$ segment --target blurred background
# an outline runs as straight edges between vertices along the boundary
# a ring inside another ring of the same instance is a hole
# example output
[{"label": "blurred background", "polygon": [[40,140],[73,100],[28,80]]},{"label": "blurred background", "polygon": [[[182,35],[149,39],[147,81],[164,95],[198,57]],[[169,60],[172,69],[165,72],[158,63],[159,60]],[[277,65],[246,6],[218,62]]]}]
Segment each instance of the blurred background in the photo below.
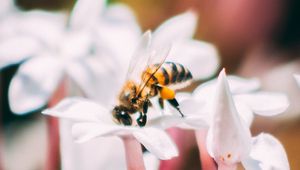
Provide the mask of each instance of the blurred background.
[{"label": "blurred background", "polygon": [[[300,74],[300,1],[296,0],[267,0],[263,1],[257,0],[232,1],[210,0],[145,0],[141,1],[131,0],[109,0],[108,3],[115,3],[120,2],[125,3],[131,7],[135,13],[138,21],[143,30],[152,29],[156,27],[165,20],[175,15],[188,10],[193,10],[197,12],[199,16],[199,21],[196,38],[200,39],[213,43],[218,48],[221,59],[221,68],[225,67],[228,73],[235,74],[246,77],[258,77],[262,82],[263,89],[273,91],[279,91],[287,93],[291,104],[290,107],[284,115],[270,118],[257,117],[252,127],[253,134],[257,134],[262,131],[271,133],[281,141],[287,152],[291,167],[291,169],[300,169],[300,89],[291,75],[295,73]],[[47,129],[43,116],[36,110],[37,114],[29,114],[22,116],[17,116],[12,114],[9,108],[7,97],[8,86],[12,76],[18,68],[18,64],[2,69],[1,71],[0,82],[0,93],[1,123],[3,128],[1,129],[4,133],[2,151],[3,164],[9,165],[10,169],[15,169],[16,161],[29,169],[42,169],[45,159],[47,144]],[[58,10],[70,11],[74,4],[75,0],[16,0],[15,2],[18,7],[23,10],[40,9],[51,11],[60,11]],[[28,159],[36,161],[28,161],[24,159],[24,155],[28,156]],[[33,149],[38,154],[31,154]]]}]

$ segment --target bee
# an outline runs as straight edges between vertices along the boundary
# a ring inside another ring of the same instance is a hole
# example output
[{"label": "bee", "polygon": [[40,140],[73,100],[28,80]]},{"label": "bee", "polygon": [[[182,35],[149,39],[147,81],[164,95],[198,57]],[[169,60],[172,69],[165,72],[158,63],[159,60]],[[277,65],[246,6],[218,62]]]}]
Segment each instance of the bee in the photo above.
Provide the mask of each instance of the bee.
[{"label": "bee", "polygon": [[169,62],[165,62],[171,48],[172,46],[168,45],[155,51],[151,47],[151,32],[147,31],[143,36],[141,41],[130,62],[126,80],[118,98],[119,103],[112,109],[112,114],[115,122],[128,126],[132,125],[133,123],[130,115],[139,112],[139,116],[135,122],[141,127],[145,126],[147,119],[147,115],[148,107],[152,105],[150,98],[157,96],[159,97],[158,102],[160,107],[164,110],[164,100],[166,100],[179,112],[182,117],[184,116],[179,107],[179,105],[175,97],[175,89],[191,83],[192,75],[188,69],[179,63]]}]

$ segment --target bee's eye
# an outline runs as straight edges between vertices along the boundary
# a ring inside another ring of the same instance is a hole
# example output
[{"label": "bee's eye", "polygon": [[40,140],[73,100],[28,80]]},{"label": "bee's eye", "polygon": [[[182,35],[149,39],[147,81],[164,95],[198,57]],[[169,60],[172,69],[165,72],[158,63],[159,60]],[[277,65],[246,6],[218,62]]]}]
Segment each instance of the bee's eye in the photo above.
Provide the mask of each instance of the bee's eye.
[{"label": "bee's eye", "polygon": [[132,120],[128,113],[124,111],[120,111],[122,112],[119,112],[118,117],[119,122],[123,124],[123,125],[130,126],[132,124]]},{"label": "bee's eye", "polygon": [[129,126],[132,124],[132,120],[128,112],[124,110],[121,110],[117,108],[116,110],[116,107],[113,111],[113,114],[116,120],[120,123],[124,125]]},{"label": "bee's eye", "polygon": [[127,114],[125,114],[119,117],[121,118],[119,119],[121,123],[127,126],[130,126],[132,124],[132,120],[130,116]]}]

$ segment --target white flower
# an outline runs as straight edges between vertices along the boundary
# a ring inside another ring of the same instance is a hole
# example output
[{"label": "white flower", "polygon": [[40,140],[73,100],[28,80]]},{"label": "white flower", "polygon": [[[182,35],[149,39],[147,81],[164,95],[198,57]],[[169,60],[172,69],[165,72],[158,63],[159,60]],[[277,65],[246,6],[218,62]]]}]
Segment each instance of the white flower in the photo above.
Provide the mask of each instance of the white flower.
[{"label": "white flower", "polygon": [[287,156],[283,147],[281,143],[274,137],[268,134],[262,133],[257,136],[252,138],[252,146],[251,151],[249,157],[242,161],[242,163],[247,170],[256,170],[260,169],[264,170],[275,169],[286,170],[290,169]]},{"label": "white flower", "polygon": [[295,74],[294,77],[299,87],[300,87],[300,75]]},{"label": "white flower", "polygon": [[123,137],[132,135],[141,143],[152,153],[156,155],[159,159],[169,159],[179,154],[175,145],[165,132],[154,127],[146,126],[142,128],[135,126],[129,126],[117,125],[113,120],[111,112],[111,109],[95,103],[90,101],[86,99],[74,98],[69,98],[65,99],[53,108],[43,111],[44,114],[70,119],[76,121],[73,126],[72,133],[75,138],[77,142],[85,142],[94,138],[99,137],[118,136]]},{"label": "white flower", "polygon": [[[289,167],[285,153],[280,143],[274,138],[269,135],[262,134],[256,138],[251,139],[251,133],[248,125],[240,115],[236,106],[232,95],[229,86],[224,70],[219,75],[213,106],[212,122],[208,132],[207,141],[207,148],[209,153],[215,160],[218,164],[218,169],[236,169],[237,163],[242,162],[246,169],[256,167],[253,169],[289,169]],[[264,114],[268,112],[269,115],[274,115],[271,112],[279,113],[283,111],[282,109],[278,110],[268,107],[264,107],[264,104],[257,104],[249,105],[255,108],[264,108],[261,110],[255,111]],[[260,154],[267,151],[265,150],[270,150],[268,144],[272,144],[274,151],[266,153],[264,155]],[[266,103],[265,105],[269,105],[271,103]],[[270,109],[267,112],[266,108]],[[253,99],[259,99],[258,97]]]},{"label": "white flower", "polygon": [[[286,95],[280,92],[262,91],[260,89],[260,82],[254,78],[250,79],[246,79],[234,76],[229,76],[225,78],[228,80],[229,86],[230,91],[233,97],[235,107],[237,108],[238,113],[245,122],[250,126],[254,117],[254,113],[263,116],[273,116],[282,113],[287,109],[289,105],[289,101]],[[194,91],[192,97],[195,101],[202,103],[205,107],[201,109],[209,113],[212,111],[215,93],[216,93],[217,84],[217,80],[214,79],[198,86]],[[209,115],[208,121],[211,121],[211,114],[207,114]]]},{"label": "white flower", "polygon": [[[227,79],[230,86],[230,91],[233,96],[234,104],[237,110],[237,112],[240,116],[246,123],[249,128],[254,118],[254,114],[265,116],[273,116],[282,113],[286,110],[289,105],[288,99],[285,94],[274,92],[260,91],[260,84],[258,80],[254,78],[250,79],[246,79],[235,76],[229,76],[225,79]],[[207,129],[211,124],[212,114],[214,106],[214,103],[213,103],[217,85],[217,79],[212,80],[204,83],[197,87],[192,94],[186,93],[178,93],[177,96],[181,109],[185,116],[182,120],[174,115],[178,114],[176,110],[171,107],[167,107],[164,115],[156,119],[160,120],[164,119],[166,121],[162,121],[161,127],[167,128],[175,125],[182,128],[187,129]],[[155,119],[151,121],[155,121]]]},{"label": "white flower", "polygon": [[[192,73],[195,80],[206,78],[214,74],[218,66],[218,54],[216,48],[211,44],[192,39],[196,28],[197,17],[195,13],[189,11],[174,17],[173,17],[162,24],[155,30],[152,36],[152,47],[155,48],[169,44],[173,44],[169,55],[166,60],[180,63],[187,67]],[[118,56],[114,64],[121,63],[121,65],[115,66],[109,74],[104,73],[100,74],[102,78],[95,79],[92,75],[90,79],[81,79],[82,83],[82,87],[84,83],[86,87],[85,89],[89,89],[87,93],[89,97],[97,100],[103,103],[113,103],[109,98],[111,96],[116,96],[120,89],[124,80],[126,69],[127,69],[133,49],[127,48],[127,44],[134,44],[136,47],[137,42],[130,41],[125,44],[117,39],[121,37],[116,38],[114,34],[107,34],[106,31],[99,31],[99,37],[103,37],[104,40],[110,40],[105,43],[108,47],[108,49],[118,49],[112,52]],[[167,121],[176,122],[177,117],[166,117]],[[86,73],[81,69],[80,74],[88,75],[90,73]],[[87,84],[86,81],[93,81],[94,83]],[[101,27],[101,29],[105,29],[107,27]],[[97,65],[92,66],[97,68]],[[132,40],[136,40],[134,37]],[[106,65],[110,65],[110,62]],[[107,60],[104,60],[105,63]]]},{"label": "white flower", "polygon": [[[103,105],[107,105],[112,104],[112,99],[116,97],[120,89],[115,89],[114,86],[116,86],[120,88],[122,84],[116,84],[118,83],[110,85],[104,89],[99,88],[99,90],[109,95],[101,95],[102,101],[102,106],[100,105],[93,104],[90,102],[82,100],[70,99],[65,100],[55,108],[46,111],[43,113],[47,114],[60,117],[64,117],[79,121],[81,123],[76,123],[73,127],[73,135],[80,141],[86,141],[94,138],[98,136],[125,135],[133,134],[134,137],[138,139],[141,143],[153,153],[161,159],[168,159],[177,154],[176,148],[168,137],[164,131],[158,130],[158,126],[162,124],[157,118],[153,121],[149,120],[149,124],[145,128],[131,127],[126,127],[117,125],[112,121],[112,117],[111,112],[112,108],[104,108]],[[151,33],[147,32],[143,37],[138,49],[135,53],[141,52],[140,50],[144,49],[144,45],[150,44],[151,50],[155,50],[157,46],[150,43],[151,41]],[[174,117],[180,117],[177,115],[175,116],[169,116],[168,119],[172,121]],[[119,77],[125,77],[123,76],[121,71]],[[149,115],[155,114],[150,111]],[[117,77],[113,77],[114,80],[119,78]],[[109,75],[111,80],[112,78],[111,74]],[[165,149],[160,149],[161,146]]]},{"label": "white flower", "polygon": [[4,17],[0,22],[0,69],[15,63],[19,63],[19,62],[31,57],[35,56],[42,52],[45,48],[49,48],[53,46],[57,43],[57,39],[61,36],[64,26],[66,18],[64,14],[60,13],[53,13],[37,10],[36,10],[26,12],[16,11]]},{"label": "white flower", "polygon": [[215,74],[218,68],[219,61],[219,57],[216,48],[211,44],[201,41],[193,39],[196,30],[197,22],[197,14],[191,11],[189,11],[182,14],[176,16],[166,21],[162,24],[154,31],[153,36],[153,42],[154,46],[160,46],[164,44],[171,43],[173,44],[170,54],[170,56],[167,60],[180,63],[186,66],[193,73],[193,78],[197,80],[207,78]]},{"label": "white flower", "polygon": [[[97,36],[99,41],[103,41],[103,43],[98,43],[105,47],[107,53],[117,56],[113,61],[109,58],[102,57],[103,69],[99,69],[98,65],[94,63],[89,64],[90,69],[94,70],[93,74],[88,70],[79,68],[75,65],[72,66],[72,69],[78,70],[74,76],[85,77],[80,79],[76,79],[77,83],[84,88],[86,93],[89,98],[95,99],[103,103],[111,103],[114,101],[107,99],[111,96],[116,96],[124,82],[126,74],[123,74],[127,71],[131,57],[138,43],[141,34],[137,31],[135,31],[136,35],[128,34],[130,37],[120,35],[122,31],[117,31],[115,22],[109,22],[110,24],[102,24],[99,27]],[[187,67],[192,73],[195,80],[212,76],[218,67],[218,56],[216,48],[212,45],[201,41],[193,40],[192,37],[196,28],[197,17],[195,13],[189,11],[180,15],[173,17],[162,24],[156,29],[152,35],[152,44],[153,48],[164,46],[167,44],[172,44],[172,48],[166,60],[180,63]],[[111,12],[104,15],[110,18],[114,18],[115,21],[119,21],[116,19],[121,12],[114,14]],[[129,29],[121,29],[125,32],[128,30],[136,30],[135,25],[127,26],[124,23],[124,28],[131,28]],[[131,21],[129,15],[122,15],[122,18],[127,22]],[[114,6],[110,8],[113,11],[121,9],[120,6]],[[114,33],[108,33],[109,31],[114,30]],[[113,90],[115,94],[111,94]],[[92,83],[85,83],[87,82],[94,82]]]},{"label": "white flower", "polygon": [[[195,79],[201,79],[206,78],[214,74],[218,67],[219,61],[219,57],[216,48],[211,44],[201,41],[193,39],[195,32],[197,24],[197,14],[191,11],[189,11],[176,16],[175,16],[164,22],[156,29],[153,31],[152,40],[152,44],[155,48],[163,46],[167,44],[172,44],[172,48],[168,57],[166,61],[171,61],[180,63],[186,66],[192,72]],[[129,62],[129,60],[134,49],[138,43],[139,38],[135,38],[141,36],[140,34],[133,37],[131,41],[126,41],[126,46],[122,41],[119,41],[120,36],[113,34],[107,34],[106,27],[102,26],[98,33],[99,37],[104,37],[101,39],[108,40],[105,44],[111,48],[109,49],[119,49],[114,51],[118,57],[118,59],[127,69]],[[131,46],[127,46],[129,44]]]},{"label": "white flower", "polygon": [[[77,2],[71,16],[69,24],[62,30],[57,32],[49,37],[58,37],[49,43],[43,44],[42,48],[38,50],[33,41],[30,45],[30,49],[34,49],[33,53],[25,52],[23,54],[29,54],[34,56],[20,66],[18,71],[12,80],[9,90],[9,98],[11,109],[17,114],[22,114],[41,107],[45,105],[63,78],[67,75],[80,86],[83,91],[89,95],[89,86],[85,84],[92,84],[89,79],[95,79],[101,74],[105,73],[107,75],[111,73],[110,69],[113,67],[118,67],[118,63],[114,63],[112,59],[110,59],[111,55],[106,48],[101,48],[101,44],[96,41],[100,38],[95,35],[95,31],[100,27],[102,23],[109,22],[114,22],[114,28],[118,27],[119,22],[121,26],[132,25],[134,21],[129,23],[123,22],[122,18],[117,22],[111,21],[117,18],[102,19],[100,14],[111,10],[103,11],[98,11],[104,8],[104,1],[91,1],[82,0]],[[50,33],[52,29],[47,30],[45,32],[31,28],[32,32],[37,32],[33,35],[46,34]],[[40,22],[33,19],[29,23],[33,26]],[[10,45],[15,45],[21,42],[17,40]],[[136,30],[127,30],[127,33],[134,32]],[[35,42],[41,44],[38,37]],[[119,7],[124,10],[129,10],[125,7]],[[115,34],[112,32],[105,32],[108,34]],[[87,6],[93,7],[87,10]],[[116,9],[111,15],[115,12],[120,12]],[[118,29],[124,29],[123,26]],[[84,20],[83,18],[89,18]]]}]

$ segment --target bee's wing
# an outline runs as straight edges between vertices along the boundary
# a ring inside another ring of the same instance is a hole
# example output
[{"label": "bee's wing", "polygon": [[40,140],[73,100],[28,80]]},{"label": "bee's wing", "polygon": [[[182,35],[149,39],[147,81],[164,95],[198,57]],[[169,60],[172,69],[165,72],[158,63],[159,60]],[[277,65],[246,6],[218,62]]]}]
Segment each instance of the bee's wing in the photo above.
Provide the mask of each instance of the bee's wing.
[{"label": "bee's wing", "polygon": [[126,80],[130,80],[135,82],[136,83],[140,83],[141,79],[141,74],[145,69],[148,65],[149,60],[150,56],[150,52],[151,36],[151,32],[149,31],[147,31],[142,37],[130,61],[130,62],[126,78]]},{"label": "bee's wing", "polygon": [[144,74],[143,78],[142,76],[141,78],[141,82],[138,89],[137,96],[141,94],[145,87],[148,82],[160,68],[165,61],[171,49],[171,44],[166,44],[165,46],[159,47],[151,47],[150,56],[147,63],[146,67],[143,71],[147,70],[145,69],[152,65],[157,65],[156,69],[149,73],[150,75],[151,76]]},{"label": "bee's wing", "polygon": [[[165,60],[168,55],[171,48],[171,45],[167,45],[163,47],[152,47],[151,44],[151,33],[152,32],[148,31],[142,36],[142,38],[130,61],[128,72],[126,78],[126,80],[134,81],[135,83],[139,84],[138,90],[136,94],[138,95],[143,91],[145,86],[150,79],[161,66]],[[158,64],[158,65],[157,69],[153,71],[150,76],[146,76],[142,77],[142,73],[151,65],[153,65],[154,64]]]}]

